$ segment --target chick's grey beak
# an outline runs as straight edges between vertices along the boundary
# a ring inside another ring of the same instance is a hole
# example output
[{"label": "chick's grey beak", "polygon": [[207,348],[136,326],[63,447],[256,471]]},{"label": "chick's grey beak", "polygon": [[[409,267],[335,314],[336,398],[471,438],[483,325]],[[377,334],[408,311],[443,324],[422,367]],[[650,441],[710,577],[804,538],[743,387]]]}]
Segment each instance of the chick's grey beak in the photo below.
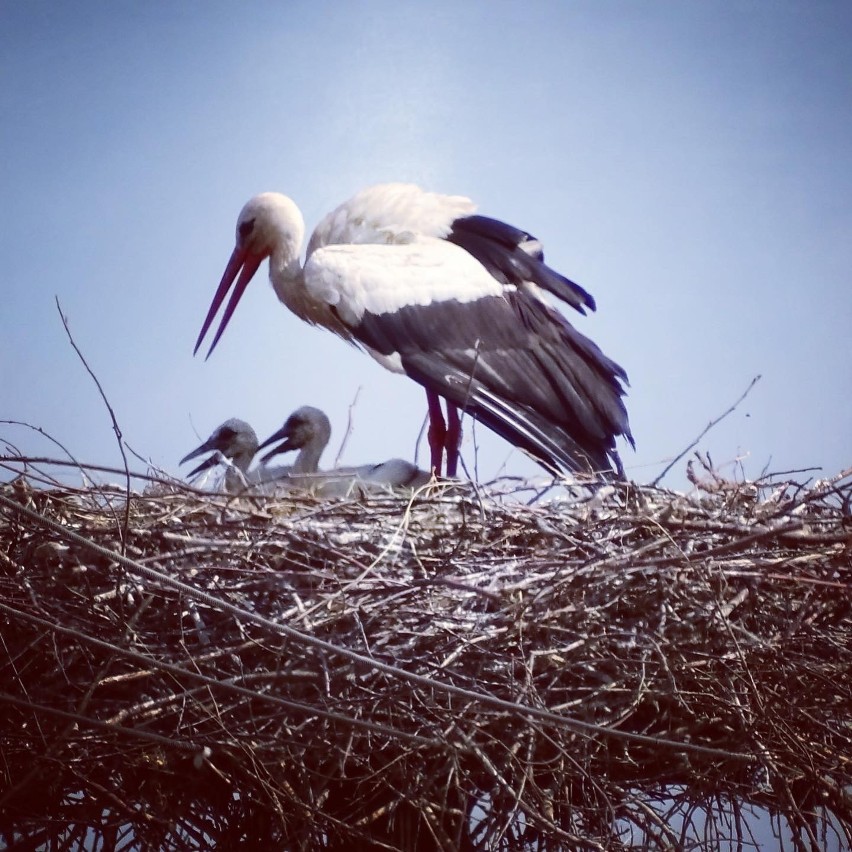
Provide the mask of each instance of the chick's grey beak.
[{"label": "chick's grey beak", "polygon": [[258,446],[258,451],[278,441],[282,442],[268,452],[262,457],[261,461],[265,462],[278,454],[289,451],[297,448],[291,443],[290,428],[289,423],[285,425],[262,443]]}]

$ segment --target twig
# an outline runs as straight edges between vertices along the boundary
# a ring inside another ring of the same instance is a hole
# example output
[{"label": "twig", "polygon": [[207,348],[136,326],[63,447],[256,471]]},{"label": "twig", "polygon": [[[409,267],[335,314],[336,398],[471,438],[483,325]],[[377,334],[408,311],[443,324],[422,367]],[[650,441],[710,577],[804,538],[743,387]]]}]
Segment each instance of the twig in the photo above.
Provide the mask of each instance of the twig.
[{"label": "twig", "polygon": [[414,459],[414,464],[419,467],[419,451],[421,442],[426,431],[429,420],[428,412],[424,416],[415,444]]},{"label": "twig", "polygon": [[[68,461],[46,457],[0,455],[0,464],[10,469],[9,464],[31,465],[40,464],[59,467],[75,467],[79,469],[84,479],[89,479],[93,483],[92,487],[105,496],[113,492],[109,487],[94,482],[93,478],[87,474],[93,471],[100,473],[117,474],[124,474],[126,469],[109,466],[82,463],[75,461]],[[209,492],[195,488],[188,484],[165,473],[161,476],[148,473],[142,473],[130,471],[131,478],[171,487],[175,489],[189,494],[204,495],[214,498]],[[53,480],[54,486],[66,488],[70,487]],[[72,489],[84,491],[86,489]]]},{"label": "twig", "polygon": [[145,458],[142,454],[134,449],[129,443],[125,441],[124,444],[133,457],[144,464],[150,469],[154,469],[163,474],[167,474],[167,472],[156,467],[149,458]]},{"label": "twig", "polygon": [[760,484],[762,480],[782,476],[788,476],[793,474],[808,473],[816,472],[822,470],[822,467],[817,466],[770,472],[768,473],[762,472],[760,477],[755,482],[755,484]]},{"label": "twig", "polygon": [[692,448],[696,446],[703,436],[723,419],[733,412],[749,393],[756,383],[761,379],[761,375],[757,375],[751,381],[749,385],[743,393],[731,407],[715,419],[709,422],[699,435],[680,453],[677,455],[651,483],[651,487],[656,487],[677,462],[683,458]]},{"label": "twig", "polygon": [[[475,343],[474,361],[473,362],[465,391],[465,394],[461,409],[459,428],[461,429],[462,424],[471,392],[480,353],[481,340],[477,339]],[[478,473],[478,455],[477,448],[474,446],[474,475],[473,482],[478,482],[479,478]],[[469,478],[470,478],[466,465],[462,464]],[[460,446],[457,449],[460,455]]]},{"label": "twig", "polygon": [[[588,496],[562,488],[554,500],[528,508],[521,498],[534,486],[508,480],[472,490],[458,484],[405,498],[386,495],[331,501],[293,494],[257,500],[173,491],[134,499],[134,530],[124,559],[117,552],[118,533],[93,489],[40,488],[31,469],[0,489],[0,664],[9,674],[0,705],[1,776],[13,784],[1,825],[31,846],[96,838],[104,848],[117,848],[111,825],[127,826],[127,844],[161,849],[177,836],[204,847],[207,827],[234,838],[251,811],[265,830],[254,838],[262,848],[348,848],[371,839],[375,848],[406,849],[428,834],[430,849],[471,848],[705,848],[739,836],[749,843],[750,821],[775,810],[795,829],[808,819],[817,842],[839,849],[852,834],[852,799],[843,793],[850,766],[850,653],[849,470],[797,490],[783,482],[764,500],[765,484],[731,482],[719,491],[685,495],[643,485],[620,486]],[[723,753],[661,748],[657,738],[706,745]],[[26,796],[41,805],[19,820],[12,810]],[[105,799],[98,784],[109,776],[120,805]],[[98,721],[96,726],[49,714],[44,707]],[[210,749],[179,753],[172,740]],[[156,837],[148,827],[151,812],[161,817]],[[578,730],[573,717],[604,727]],[[110,676],[97,680],[103,664],[114,659]],[[203,782],[186,784],[184,768]],[[135,730],[162,738],[140,741]],[[606,729],[628,734],[617,743]]]},{"label": "twig", "polygon": [[[62,443],[40,427],[23,421],[0,419],[0,424],[5,424],[24,427],[38,433],[57,446],[66,454],[74,466],[78,468],[84,480],[86,479],[86,475],[84,467]],[[31,461],[50,462],[46,459],[22,459],[26,461]]]},{"label": "twig", "polygon": [[[23,427],[30,429],[38,433],[57,446],[70,458],[70,465],[78,469],[84,484],[90,483],[104,498],[104,502],[112,514],[118,525],[118,519],[104,486],[95,482],[93,478],[86,473],[91,467],[79,462],[67,448],[64,444],[41,428],[23,421],[9,420],[0,420],[0,422]],[[47,464],[53,466],[69,466],[68,462],[43,458],[13,457],[0,456],[0,463],[10,461],[25,465],[30,464]],[[50,484],[55,486],[59,485],[56,479],[45,472],[44,477]],[[12,469],[4,464],[7,469]]]},{"label": "twig", "polygon": [[348,408],[347,426],[334,461],[334,467],[337,468],[349,438],[352,433],[354,425],[354,410],[362,388],[359,386]]},{"label": "twig", "polygon": [[605,725],[601,725],[500,698],[487,692],[458,687],[404,669],[398,666],[369,658],[348,648],[291,627],[235,605],[224,599],[104,547],[43,515],[0,494],[0,506],[19,512],[57,533],[67,540],[117,562],[128,570],[244,620],[261,626],[272,632],[301,644],[373,669],[401,680],[427,687],[436,691],[459,696],[479,702],[483,706],[516,714],[521,717],[541,719],[577,731],[666,748],[746,762],[752,759],[751,754],[621,730]]},{"label": "twig", "polygon": [[126,497],[123,527],[120,534],[121,544],[121,554],[126,555],[126,540],[129,523],[131,489],[129,467],[122,439],[122,433],[113,410],[98,379],[88,364],[85,358],[73,339],[67,319],[62,310],[58,297],[55,296],[56,306],[70,343],[95,384],[109,413],[121,456],[124,464],[126,489],[125,493]]},{"label": "twig", "polygon": [[240,686],[236,679],[226,680],[209,677],[191,669],[175,665],[118,645],[106,642],[72,629],[50,623],[30,613],[21,612],[0,602],[0,610],[15,617],[38,624],[47,630],[74,637],[79,641],[105,650],[111,656],[123,657],[137,662],[147,668],[198,681],[210,687],[232,692],[262,702],[267,702],[308,715],[318,715],[366,730],[385,734],[392,738],[408,739],[423,744],[438,744],[434,739],[372,723],[368,720],[352,719],[341,714],[321,710],[314,706]]}]

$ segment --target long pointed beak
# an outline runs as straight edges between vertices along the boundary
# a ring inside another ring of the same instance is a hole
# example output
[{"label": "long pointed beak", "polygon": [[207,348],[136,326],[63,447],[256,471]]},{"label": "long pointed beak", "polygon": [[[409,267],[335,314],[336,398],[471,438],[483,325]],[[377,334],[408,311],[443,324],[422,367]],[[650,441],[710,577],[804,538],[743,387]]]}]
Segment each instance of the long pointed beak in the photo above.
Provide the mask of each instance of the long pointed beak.
[{"label": "long pointed beak", "polygon": [[208,440],[192,451],[180,460],[179,464],[183,464],[188,461],[197,457],[209,451],[216,450],[217,448],[209,438]]},{"label": "long pointed beak", "polygon": [[219,451],[215,451],[204,461],[187,474],[187,479],[191,479],[200,473],[219,464],[222,459],[221,453]]},{"label": "long pointed beak", "polygon": [[197,354],[203,340],[234,281],[240,274],[222,317],[220,324],[207,353],[205,360],[210,356],[228,324],[246,288],[263,260],[265,256],[252,254],[237,245],[232,253],[211,304],[194,348],[193,354]]},{"label": "long pointed beak", "polygon": [[258,451],[278,441],[282,441],[279,445],[268,452],[261,459],[262,462],[266,462],[274,456],[297,448],[291,442],[291,437],[289,434],[289,427],[286,423],[283,427],[259,445]]}]

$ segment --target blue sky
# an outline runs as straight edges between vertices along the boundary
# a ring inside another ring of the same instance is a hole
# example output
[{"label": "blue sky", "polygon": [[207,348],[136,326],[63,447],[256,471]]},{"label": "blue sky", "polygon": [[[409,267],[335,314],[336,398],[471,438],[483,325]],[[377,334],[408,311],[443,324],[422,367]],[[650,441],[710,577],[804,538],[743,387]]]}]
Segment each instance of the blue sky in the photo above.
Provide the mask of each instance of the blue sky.
[{"label": "blue sky", "polygon": [[[852,54],[852,6],[846,2],[531,2],[435,2],[427,4],[380,2],[65,4],[31,2],[0,4],[0,249],[3,301],[0,317],[0,417],[38,425],[88,463],[116,464],[120,459],[106,409],[66,339],[53,300],[58,295],[77,343],[100,380],[130,446],[168,471],[220,422],[233,415],[247,420],[266,438],[300,404],[318,405],[331,415],[336,449],[355,393],[354,428],[341,461],[356,464],[412,454],[425,409],[421,388],[392,375],[327,332],[305,326],[278,303],[263,274],[256,278],[211,360],[192,357],[192,347],[232,246],[235,219],[244,201],[261,190],[282,190],[301,206],[310,230],[323,214],[365,185],[388,180],[414,181],[430,189],[473,197],[481,211],[527,229],[543,240],[549,262],[595,295],[599,311],[576,325],[626,368],[632,381],[627,404],[638,449],[622,453],[630,476],[648,481],[759,374],[764,377],[737,411],[701,442],[729,475],[740,458],[747,474],[818,465],[829,475],[852,463]],[[532,463],[480,428],[477,433],[479,477],[538,472]],[[0,439],[31,455],[58,454],[44,437],[0,424]],[[665,482],[685,487],[682,462]],[[473,464],[471,428],[463,455]]]}]

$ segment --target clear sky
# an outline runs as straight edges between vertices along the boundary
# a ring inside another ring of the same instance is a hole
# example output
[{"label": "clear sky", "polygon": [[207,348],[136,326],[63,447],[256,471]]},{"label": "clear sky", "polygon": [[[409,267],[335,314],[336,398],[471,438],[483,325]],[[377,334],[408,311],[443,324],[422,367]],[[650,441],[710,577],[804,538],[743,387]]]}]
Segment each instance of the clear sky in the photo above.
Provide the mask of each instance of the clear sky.
[{"label": "clear sky", "polygon": [[[445,2],[208,2],[200,3],[0,3],[0,293],[0,416],[41,426],[86,462],[116,464],[120,459],[106,410],[65,336],[53,300],[58,295],[77,342],[100,380],[130,446],[168,471],[220,422],[233,415],[250,421],[264,439],[298,406],[311,403],[327,410],[339,441],[355,394],[354,429],[341,462],[356,464],[412,455],[425,410],[423,391],[321,330],[306,327],[279,304],[263,274],[256,277],[212,359],[192,358],[192,347],[233,243],[234,221],[244,201],[261,190],[281,190],[300,204],[310,229],[331,208],[368,184],[395,179],[474,198],[481,211],[527,229],[543,240],[549,263],[595,294],[599,311],[575,324],[629,371],[628,407],[638,450],[622,452],[630,476],[645,482],[739,396],[756,374],[764,376],[743,405],[701,443],[729,475],[741,457],[747,474],[818,465],[829,475],[852,463],[852,8],[850,2]],[[535,473],[535,465],[479,428],[479,476]],[[59,452],[38,434],[0,424],[0,439],[33,456]],[[665,482],[683,488],[683,461]],[[473,464],[470,428],[463,456]]]}]

